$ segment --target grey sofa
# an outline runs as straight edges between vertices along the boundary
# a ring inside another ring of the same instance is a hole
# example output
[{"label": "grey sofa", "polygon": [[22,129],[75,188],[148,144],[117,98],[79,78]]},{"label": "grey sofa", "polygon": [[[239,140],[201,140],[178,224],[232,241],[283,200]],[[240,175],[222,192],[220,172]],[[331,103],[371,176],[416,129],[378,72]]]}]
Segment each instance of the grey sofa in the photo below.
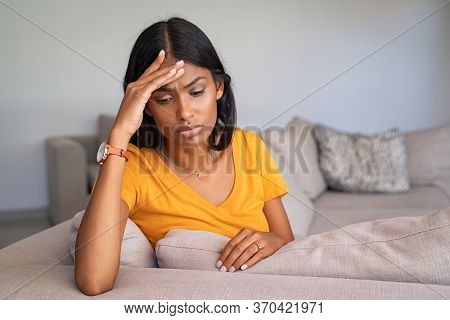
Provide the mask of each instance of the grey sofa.
[{"label": "grey sofa", "polygon": [[[243,272],[227,273],[205,270],[185,270],[166,268],[140,268],[121,266],[114,289],[98,296],[90,297],[81,293],[75,285],[73,259],[69,252],[70,233],[73,215],[85,207],[89,190],[89,166],[97,145],[107,134],[105,128],[102,137],[51,138],[48,142],[49,167],[52,197],[63,194],[63,198],[53,203],[52,220],[58,225],[8,246],[0,251],[0,297],[11,299],[239,299],[450,299],[450,286],[433,284],[341,278],[247,273]],[[450,206],[450,125],[429,129],[406,133],[405,138],[408,156],[408,166],[411,188],[408,192],[397,194],[380,194],[346,193],[327,190],[319,173],[312,170],[306,178],[282,169],[291,192],[283,198],[296,240],[313,239],[320,241],[322,233],[365,221],[403,216],[421,216]],[[304,144],[304,153],[310,164],[318,159],[312,140]],[[271,134],[262,133],[275,158],[282,152],[271,140]],[[75,197],[63,199],[67,190],[78,192]],[[98,123],[107,122],[108,117],[102,117]],[[82,156],[76,165],[75,154]],[[80,183],[79,187],[70,186],[75,181]],[[304,126],[303,122],[297,118],[297,125]],[[75,151],[71,151],[71,146],[78,146]],[[309,182],[302,185],[298,180]],[[67,152],[74,152],[69,158]]]}]

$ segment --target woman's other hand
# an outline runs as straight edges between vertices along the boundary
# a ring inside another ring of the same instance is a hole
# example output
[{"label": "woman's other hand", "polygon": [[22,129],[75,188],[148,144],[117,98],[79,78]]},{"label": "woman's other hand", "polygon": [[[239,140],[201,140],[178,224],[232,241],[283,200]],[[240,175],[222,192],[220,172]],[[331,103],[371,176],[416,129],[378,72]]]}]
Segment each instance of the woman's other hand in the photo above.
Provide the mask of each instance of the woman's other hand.
[{"label": "woman's other hand", "polygon": [[170,66],[160,69],[165,59],[165,53],[162,49],[159,55],[137,80],[128,84],[119,110],[114,123],[112,131],[118,132],[130,138],[139,128],[143,119],[143,113],[149,99],[155,90],[171,82],[176,80],[182,76],[184,72],[183,66],[184,62],[181,60]]},{"label": "woman's other hand", "polygon": [[270,256],[287,243],[286,241],[272,232],[261,232],[245,228],[240,231],[236,236],[232,238],[224,248],[220,256],[216,266],[221,271],[228,271],[233,272],[239,269],[244,270],[251,267],[260,261]]}]

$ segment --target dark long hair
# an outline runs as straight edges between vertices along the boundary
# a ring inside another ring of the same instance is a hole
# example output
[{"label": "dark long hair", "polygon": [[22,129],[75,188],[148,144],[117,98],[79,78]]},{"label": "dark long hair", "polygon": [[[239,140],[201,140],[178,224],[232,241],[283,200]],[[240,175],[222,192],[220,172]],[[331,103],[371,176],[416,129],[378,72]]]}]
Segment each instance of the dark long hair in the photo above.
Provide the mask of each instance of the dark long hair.
[{"label": "dark long hair", "polygon": [[[165,49],[166,57],[170,55],[177,60],[181,59],[194,65],[208,69],[211,73],[215,82],[222,80],[224,84],[224,91],[222,96],[217,102],[217,120],[209,138],[209,148],[219,151],[228,147],[231,142],[233,133],[236,126],[236,111],[235,100],[231,84],[231,77],[226,73],[218,55],[211,42],[204,32],[191,22],[179,17],[172,17],[165,21],[160,21],[149,26],[138,36],[131,53],[123,84],[124,93],[128,84],[137,80],[156,58],[161,49]],[[146,147],[159,148],[161,143],[165,143],[165,138],[160,132],[153,117],[148,116],[144,111],[142,125],[132,137],[130,142],[138,147]],[[220,132],[222,132],[219,142],[215,144],[217,137]]]}]

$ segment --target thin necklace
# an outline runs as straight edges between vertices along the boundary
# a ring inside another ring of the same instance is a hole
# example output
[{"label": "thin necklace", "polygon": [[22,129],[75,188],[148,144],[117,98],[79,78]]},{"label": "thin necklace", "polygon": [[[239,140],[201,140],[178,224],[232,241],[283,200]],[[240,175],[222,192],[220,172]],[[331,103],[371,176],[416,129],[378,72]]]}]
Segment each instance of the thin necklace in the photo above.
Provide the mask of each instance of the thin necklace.
[{"label": "thin necklace", "polygon": [[167,161],[176,167],[185,172],[191,174],[197,174],[198,178],[201,178],[201,174],[210,168],[213,162],[213,156],[211,150],[209,150],[210,157],[211,159],[209,165],[204,169],[198,172],[190,171],[177,165],[170,160],[165,154],[162,148],[161,150],[157,150],[158,153],[162,154],[163,157],[167,159]]}]

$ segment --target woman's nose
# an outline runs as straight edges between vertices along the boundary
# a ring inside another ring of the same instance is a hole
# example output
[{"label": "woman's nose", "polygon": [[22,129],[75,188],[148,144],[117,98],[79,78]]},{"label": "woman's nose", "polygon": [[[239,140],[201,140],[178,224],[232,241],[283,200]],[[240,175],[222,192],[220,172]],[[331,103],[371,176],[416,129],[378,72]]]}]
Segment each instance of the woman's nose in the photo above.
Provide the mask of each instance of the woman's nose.
[{"label": "woman's nose", "polygon": [[178,119],[185,120],[189,120],[193,115],[193,110],[190,102],[187,100],[183,98],[179,98],[178,102],[178,106],[177,115]]}]

